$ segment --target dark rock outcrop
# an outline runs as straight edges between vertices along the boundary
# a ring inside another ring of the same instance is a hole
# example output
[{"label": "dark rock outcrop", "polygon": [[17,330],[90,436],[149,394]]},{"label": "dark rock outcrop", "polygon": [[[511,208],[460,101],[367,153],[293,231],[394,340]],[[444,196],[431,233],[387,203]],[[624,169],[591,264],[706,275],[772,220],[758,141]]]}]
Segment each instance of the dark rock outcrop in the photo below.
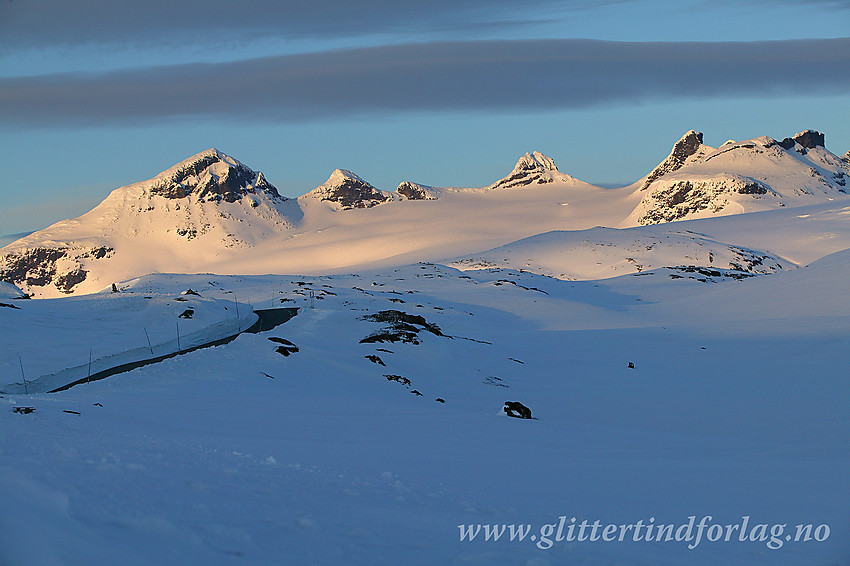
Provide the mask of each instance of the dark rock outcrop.
[{"label": "dark rock outcrop", "polygon": [[506,414],[511,417],[526,419],[532,419],[532,414],[531,410],[520,402],[512,401],[506,401],[503,409]]},{"label": "dark rock outcrop", "polygon": [[268,340],[281,345],[276,348],[276,352],[286,357],[287,357],[293,353],[299,352],[299,348],[292,342],[282,338],[276,337],[269,337]]},{"label": "dark rock outcrop", "polygon": [[652,224],[680,220],[703,210],[720,211],[725,205],[724,194],[733,193],[751,195],[758,197],[772,193],[770,187],[753,178],[734,175],[723,175],[713,179],[686,179],[667,182],[661,180],[645,198],[644,203],[649,205],[645,211],[637,220],[639,224]]},{"label": "dark rock outcrop", "polygon": [[307,195],[325,201],[335,202],[344,210],[359,208],[369,208],[390,201],[392,197],[368,183],[350,171],[338,169],[333,172],[328,181],[315,189]]},{"label": "dark rock outcrop", "polygon": [[[82,260],[89,259],[101,259],[111,256],[114,251],[111,247],[101,246],[86,249],[68,246],[51,248],[42,247],[30,248],[12,252],[0,258],[0,281],[5,281],[21,287],[42,287],[48,285],[52,282],[63,293],[70,294],[74,287],[86,279],[88,272],[82,268]],[[56,263],[63,259],[70,260],[74,263],[71,268],[60,272]]]},{"label": "dark rock outcrop", "polygon": [[409,181],[401,182],[396,190],[396,192],[410,200],[435,200],[438,198],[429,192],[430,187]]},{"label": "dark rock outcrop", "polygon": [[[218,202],[223,201],[232,203],[251,193],[264,192],[277,199],[282,199],[276,188],[266,181],[261,173],[255,172],[246,166],[214,149],[211,149],[196,156],[190,160],[179,165],[169,174],[158,177],[150,189],[151,194],[177,200],[194,194],[201,202],[208,201]],[[214,167],[217,163],[221,166]]]},{"label": "dark rock outcrop", "polygon": [[649,174],[642,186],[642,190],[647,188],[650,184],[665,174],[678,170],[684,165],[688,158],[696,154],[702,145],[703,137],[703,133],[690,130],[679,140],[674,145],[670,155]]},{"label": "dark rock outcrop", "polygon": [[803,147],[809,149],[813,149],[817,147],[824,147],[825,141],[825,137],[822,133],[812,130],[806,130],[797,134],[792,138]]},{"label": "dark rock outcrop", "polygon": [[437,336],[448,337],[442,333],[440,328],[435,324],[427,322],[421,315],[412,315],[396,310],[386,310],[363,317],[362,320],[381,323],[385,324],[384,328],[360,340],[360,343],[396,342],[409,343],[416,345],[420,344],[418,335],[421,330],[425,330]]}]

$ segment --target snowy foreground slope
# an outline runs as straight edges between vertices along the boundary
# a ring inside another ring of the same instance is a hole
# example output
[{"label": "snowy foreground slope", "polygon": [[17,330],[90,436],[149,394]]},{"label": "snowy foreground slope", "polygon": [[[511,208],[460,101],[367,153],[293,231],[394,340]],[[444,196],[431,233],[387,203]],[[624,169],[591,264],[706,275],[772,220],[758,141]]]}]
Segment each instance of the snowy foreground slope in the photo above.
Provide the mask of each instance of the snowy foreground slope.
[{"label": "snowy foreground slope", "polygon": [[[849,305],[844,290],[850,275],[849,206],[818,206],[675,224],[676,232],[693,244],[741,242],[750,250],[778,249],[762,266],[781,264],[770,276],[727,277],[730,270],[706,268],[707,256],[688,253],[609,279],[574,281],[519,270],[520,264],[463,271],[435,263],[325,276],[151,275],[119,284],[120,291],[54,301],[5,300],[19,309],[0,309],[0,316],[42,316],[64,304],[114,305],[113,324],[143,296],[227,304],[237,293],[241,305],[302,307],[299,316],[264,334],[243,334],[227,345],[207,348],[56,394],[3,394],[0,399],[0,564],[449,564],[844,565],[850,556]],[[691,516],[722,529],[747,522],[747,540],[558,540],[546,525],[687,525]],[[63,357],[51,344],[82,345],[103,338],[100,326],[44,327],[39,337],[19,338],[9,324],[0,326],[4,357],[42,357],[55,365]],[[530,525],[525,540],[460,540],[463,525]],[[535,420],[510,419],[501,411],[505,401],[520,401],[532,409]],[[811,525],[819,540],[794,540],[797,525]],[[659,237],[661,226],[637,228],[637,240]],[[149,322],[143,314],[126,317],[126,327]],[[137,346],[138,331],[113,338]],[[407,315],[405,325],[392,325],[392,310]],[[619,231],[619,246],[635,239],[631,231]],[[676,269],[689,255],[699,270]],[[163,330],[178,313],[163,309]],[[89,308],[90,323],[105,313]]]}]

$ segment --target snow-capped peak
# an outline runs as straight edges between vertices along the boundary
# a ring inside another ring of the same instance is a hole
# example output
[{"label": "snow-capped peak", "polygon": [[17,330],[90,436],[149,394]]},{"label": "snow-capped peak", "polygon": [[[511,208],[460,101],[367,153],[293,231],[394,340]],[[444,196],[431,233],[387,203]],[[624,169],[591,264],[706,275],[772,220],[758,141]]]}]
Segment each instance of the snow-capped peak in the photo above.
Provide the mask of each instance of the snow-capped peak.
[{"label": "snow-capped peak", "polygon": [[347,182],[352,181],[368,185],[368,183],[352,171],[344,169],[335,169],[325,183],[319,187],[337,187]]},{"label": "snow-capped peak", "polygon": [[392,195],[376,188],[351,171],[343,169],[335,169],[326,182],[304,196],[334,203],[342,210],[346,210],[354,208],[369,208],[393,199]]},{"label": "snow-capped peak", "polygon": [[490,188],[494,189],[501,188],[512,188],[526,186],[534,184],[543,184],[555,182],[566,182],[574,180],[571,176],[559,172],[554,160],[538,151],[533,151],[520,157],[512,171],[508,176],[492,184]]},{"label": "snow-capped peak", "polygon": [[536,169],[542,169],[554,172],[558,172],[558,169],[553,159],[545,155],[538,151],[533,151],[522,156],[518,161],[514,169],[517,170],[521,168],[525,170]]},{"label": "snow-capped peak", "polygon": [[192,194],[202,202],[206,200],[233,202],[240,200],[245,194],[261,192],[275,199],[281,199],[277,189],[266,181],[262,174],[254,171],[237,160],[221,152],[215,148],[210,148],[183,161],[160,173],[152,179],[129,187],[141,189],[149,194],[174,199],[184,198]]},{"label": "snow-capped peak", "polygon": [[98,206],[78,218],[62,221],[28,236],[6,247],[0,259],[0,278],[39,294],[72,293],[80,289],[90,293],[132,274],[165,270],[160,261],[174,261],[183,266],[225,254],[232,248],[242,249],[291,227],[292,223],[284,212],[292,207],[262,175],[212,147],[178,163],[150,179],[115,189]]}]

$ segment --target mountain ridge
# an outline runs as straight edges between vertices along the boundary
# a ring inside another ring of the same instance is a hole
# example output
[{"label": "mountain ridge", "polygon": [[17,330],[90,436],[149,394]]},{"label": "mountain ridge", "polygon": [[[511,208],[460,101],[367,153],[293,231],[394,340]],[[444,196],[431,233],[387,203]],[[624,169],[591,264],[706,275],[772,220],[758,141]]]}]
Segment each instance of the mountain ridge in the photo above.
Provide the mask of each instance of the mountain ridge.
[{"label": "mountain ridge", "polygon": [[150,179],[115,189],[96,207],[78,218],[62,221],[9,244],[0,251],[0,278],[40,297],[93,292],[120,280],[153,272],[186,272],[240,269],[314,272],[408,259],[455,257],[504,245],[519,239],[554,230],[584,230],[598,225],[619,228],[758,211],[824,202],[845,196],[850,167],[847,156],[838,157],[823,146],[824,135],[808,129],[780,142],[766,136],[738,142],[731,140],[714,149],[704,144],[702,133],[691,129],[674,144],[671,153],[638,182],[626,187],[606,189],[586,183],[559,171],[553,159],[535,150],[521,156],[509,175],[481,188],[433,187],[404,180],[393,192],[378,189],[350,170],[336,169],[323,184],[295,199],[283,197],[260,173],[213,147],[180,162]]}]

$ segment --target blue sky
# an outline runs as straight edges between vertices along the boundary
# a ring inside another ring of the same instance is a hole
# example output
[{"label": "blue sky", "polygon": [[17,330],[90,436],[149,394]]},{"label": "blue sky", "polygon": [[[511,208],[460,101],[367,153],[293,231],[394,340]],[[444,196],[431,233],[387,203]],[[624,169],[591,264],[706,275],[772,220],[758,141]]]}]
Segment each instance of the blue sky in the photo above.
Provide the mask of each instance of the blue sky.
[{"label": "blue sky", "polygon": [[298,2],[149,0],[145,2],[0,0],[0,235],[31,231],[91,209],[115,187],[148,178],[192,154],[214,146],[260,171],[285,195],[298,196],[319,185],[337,167],[350,169],[382,189],[392,190],[403,179],[434,185],[483,186],[507,173],[521,154],[536,149],[553,157],[561,170],[594,184],[625,185],[647,173],[687,129],[703,130],[707,144],[766,135],[782,139],[808,127],[825,132],[827,148],[842,155],[850,145],[850,1],[599,1],[413,0],[391,4],[375,0]]}]

